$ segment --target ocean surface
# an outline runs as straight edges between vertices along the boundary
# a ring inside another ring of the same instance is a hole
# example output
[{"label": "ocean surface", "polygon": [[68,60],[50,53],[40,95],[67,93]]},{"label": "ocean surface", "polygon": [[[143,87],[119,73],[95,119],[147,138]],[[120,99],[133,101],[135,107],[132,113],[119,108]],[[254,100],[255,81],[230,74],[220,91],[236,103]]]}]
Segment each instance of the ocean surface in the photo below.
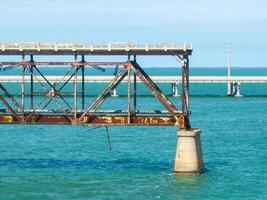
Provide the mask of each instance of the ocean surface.
[{"label": "ocean surface", "polygon": [[[172,174],[177,140],[175,127],[109,127],[112,148],[110,152],[107,142],[105,128],[92,129],[88,127],[74,126],[37,126],[1,125],[0,138],[0,200],[25,200],[36,199],[40,200],[53,199],[65,200],[72,199],[92,199],[96,200],[109,199],[125,199],[129,200],[152,199],[208,199],[212,200],[221,199],[267,199],[267,84],[241,84],[241,90],[242,98],[226,97],[227,84],[191,84],[191,95],[190,102],[192,114],[191,119],[192,127],[202,129],[202,146],[205,165],[205,173],[197,176],[176,176]],[[159,102],[154,98],[144,86],[138,83],[138,109],[163,109]],[[120,85],[117,92],[120,96],[116,98],[109,98],[100,109],[127,109],[125,93],[126,85]],[[227,68],[192,68],[190,72],[193,75],[227,75]],[[232,68],[232,75],[267,75],[267,68]],[[97,95],[104,84],[86,84],[86,101],[87,105]],[[151,75],[179,75],[180,73],[177,69],[167,68],[146,68],[147,73]],[[20,101],[20,84],[4,84],[10,92]],[[104,74],[91,69],[86,72],[95,75],[111,75],[115,69],[108,69]],[[167,84],[159,84],[160,87],[167,95],[171,95],[171,86]],[[12,75],[20,73],[19,70],[0,71],[0,75]],[[168,97],[179,107],[181,98]],[[45,74],[52,74],[52,69],[44,68],[40,70]],[[63,74],[64,68],[58,68],[56,72]],[[67,91],[73,89],[71,84],[64,89]],[[65,96],[66,100],[71,103],[71,96]],[[35,89],[40,91],[43,89],[36,85]],[[35,104],[43,98],[39,96]],[[1,103],[0,108],[5,108]],[[52,103],[51,108],[56,107]]]}]

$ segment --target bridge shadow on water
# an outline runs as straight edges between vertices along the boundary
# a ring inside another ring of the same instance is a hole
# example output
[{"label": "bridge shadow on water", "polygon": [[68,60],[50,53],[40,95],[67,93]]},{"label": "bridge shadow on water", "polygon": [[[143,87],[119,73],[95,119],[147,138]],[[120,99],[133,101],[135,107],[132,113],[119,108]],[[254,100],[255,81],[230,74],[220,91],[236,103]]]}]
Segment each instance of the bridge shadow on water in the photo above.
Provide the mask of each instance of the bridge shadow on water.
[{"label": "bridge shadow on water", "polygon": [[[173,171],[173,161],[147,161],[135,159],[128,159],[106,160],[95,160],[91,159],[75,160],[51,159],[44,159],[40,158],[36,159],[31,159],[19,158],[17,159],[13,158],[11,159],[0,159],[0,168],[15,169],[54,169],[69,170],[67,169],[73,170],[77,169],[94,170],[123,170],[134,169],[145,170],[168,171]],[[225,171],[229,167],[230,163],[226,161],[215,161],[211,162],[204,162],[204,174],[224,169]]]},{"label": "bridge shadow on water", "polygon": [[169,162],[157,161],[145,161],[134,159],[129,159],[107,160],[94,160],[90,159],[76,160],[50,159],[26,159],[22,158],[18,159],[12,159],[0,159],[0,168],[7,168],[36,169],[78,169],[109,170],[118,170],[131,169],[164,170],[168,170],[172,169],[173,165],[171,161]]}]

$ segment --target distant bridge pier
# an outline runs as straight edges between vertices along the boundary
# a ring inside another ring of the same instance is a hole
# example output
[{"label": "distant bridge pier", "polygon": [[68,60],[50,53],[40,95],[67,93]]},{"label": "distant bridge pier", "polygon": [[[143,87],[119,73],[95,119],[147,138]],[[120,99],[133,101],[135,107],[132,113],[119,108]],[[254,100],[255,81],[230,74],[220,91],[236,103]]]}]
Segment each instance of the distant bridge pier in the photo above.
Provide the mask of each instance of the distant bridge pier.
[{"label": "distant bridge pier", "polygon": [[230,83],[231,87],[231,91],[230,96],[234,96],[235,92],[235,88],[234,83]]},{"label": "distant bridge pier", "polygon": [[113,91],[111,91],[111,96],[114,97],[118,97],[117,90],[115,87]]},{"label": "distant bridge pier", "polygon": [[228,96],[240,97],[244,96],[240,94],[240,87],[241,83],[239,82],[231,82],[230,84],[231,88],[230,86],[231,90],[230,88],[230,93],[228,93]]},{"label": "distant bridge pier", "polygon": [[172,88],[172,96],[175,97],[180,97],[178,90],[178,83],[176,82],[174,82],[171,84]]},{"label": "distant bridge pier", "polygon": [[242,95],[240,93],[240,83],[238,82],[235,83],[235,89],[236,87],[235,92],[236,90],[235,97],[242,97]]}]

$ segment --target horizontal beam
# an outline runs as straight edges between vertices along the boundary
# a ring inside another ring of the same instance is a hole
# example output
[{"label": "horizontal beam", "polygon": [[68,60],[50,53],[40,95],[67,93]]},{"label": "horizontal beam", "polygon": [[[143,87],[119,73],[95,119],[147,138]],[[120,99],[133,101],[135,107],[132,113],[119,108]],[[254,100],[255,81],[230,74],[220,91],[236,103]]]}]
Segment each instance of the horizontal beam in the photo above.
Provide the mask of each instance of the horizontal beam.
[{"label": "horizontal beam", "polygon": [[[232,76],[229,80],[227,76],[190,76],[189,79],[190,83],[227,83],[228,81],[232,82],[245,83],[267,83],[267,76]],[[182,81],[181,77],[175,76],[150,76],[150,77],[154,82],[159,83],[181,83]],[[84,76],[84,81],[88,83],[107,83],[111,81],[114,77],[115,76]],[[1,83],[8,82],[6,83],[13,82],[21,82],[21,76],[0,76],[0,81]],[[46,76],[47,80],[51,82],[55,82],[64,81],[68,80],[69,76],[65,76],[63,80],[62,81],[63,76]],[[45,80],[40,76],[36,76],[37,79],[41,82],[45,82]],[[30,82],[30,76],[25,76],[25,82]],[[78,76],[76,81],[81,82],[82,81],[82,77]],[[127,82],[126,78],[121,82],[125,83]],[[73,77],[70,81],[71,82],[75,81]],[[137,82],[141,82],[139,78],[137,78]],[[133,82],[134,77],[131,77],[131,81]]]},{"label": "horizontal beam", "polygon": [[75,66],[82,66],[80,65],[87,66],[85,65],[92,66],[98,65],[103,66],[119,66],[126,65],[129,63],[125,62],[0,62],[0,65],[4,66],[7,65],[12,65],[17,66],[28,65],[45,66],[49,65],[58,66],[70,65]]},{"label": "horizontal beam", "polygon": [[[167,116],[131,116],[129,124],[128,121],[128,116],[118,115],[114,116],[106,115],[105,116],[101,115],[86,115],[81,122],[76,125],[97,126],[175,126],[176,122],[173,116],[165,115]],[[56,114],[50,115],[40,114],[36,114],[29,117],[26,122],[21,119],[23,119],[21,114],[17,114],[16,118],[11,114],[0,114],[0,124],[17,124],[40,125],[72,125],[77,124],[70,122],[69,118],[74,119],[74,115],[68,115],[68,118],[64,115]],[[26,119],[28,115],[26,113],[25,117]]]}]

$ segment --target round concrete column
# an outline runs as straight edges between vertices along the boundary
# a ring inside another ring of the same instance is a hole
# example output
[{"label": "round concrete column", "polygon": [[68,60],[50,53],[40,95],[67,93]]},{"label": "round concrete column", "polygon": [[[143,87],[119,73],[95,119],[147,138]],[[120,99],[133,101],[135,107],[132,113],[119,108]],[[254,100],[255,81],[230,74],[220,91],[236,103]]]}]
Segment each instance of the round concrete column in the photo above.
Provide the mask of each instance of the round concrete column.
[{"label": "round concrete column", "polygon": [[240,83],[236,83],[236,92],[235,97],[242,97],[242,95],[240,93]]},{"label": "round concrete column", "polygon": [[178,83],[172,83],[172,93],[173,97],[180,97],[178,90]]},{"label": "round concrete column", "polygon": [[178,140],[177,145],[175,162],[174,167],[174,173],[202,173],[204,169],[202,154],[201,142],[200,137],[201,130],[199,129],[192,129],[188,130],[179,130],[177,136],[178,134]]},{"label": "round concrete column", "polygon": [[112,97],[118,97],[116,88],[115,87],[111,94]]}]

